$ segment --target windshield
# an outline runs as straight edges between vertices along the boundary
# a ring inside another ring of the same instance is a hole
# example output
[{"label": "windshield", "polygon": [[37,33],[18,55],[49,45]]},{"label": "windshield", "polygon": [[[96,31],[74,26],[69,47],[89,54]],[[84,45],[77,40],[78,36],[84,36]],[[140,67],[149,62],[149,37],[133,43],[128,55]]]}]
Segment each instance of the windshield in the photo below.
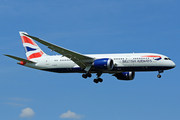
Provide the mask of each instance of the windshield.
[{"label": "windshield", "polygon": [[164,58],[164,60],[172,60],[169,58]]}]

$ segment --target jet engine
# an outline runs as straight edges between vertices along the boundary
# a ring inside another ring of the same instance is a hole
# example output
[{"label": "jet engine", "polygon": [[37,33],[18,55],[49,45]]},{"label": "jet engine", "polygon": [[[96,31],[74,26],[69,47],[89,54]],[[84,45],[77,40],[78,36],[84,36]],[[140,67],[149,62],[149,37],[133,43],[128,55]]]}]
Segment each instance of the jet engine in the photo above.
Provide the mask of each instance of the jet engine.
[{"label": "jet engine", "polygon": [[131,71],[129,72],[116,73],[112,76],[114,76],[119,80],[133,80],[135,76],[135,72],[133,71]]},{"label": "jet engine", "polygon": [[103,58],[101,59],[96,59],[93,64],[95,69],[102,70],[112,70],[113,68],[113,60],[109,58]]}]

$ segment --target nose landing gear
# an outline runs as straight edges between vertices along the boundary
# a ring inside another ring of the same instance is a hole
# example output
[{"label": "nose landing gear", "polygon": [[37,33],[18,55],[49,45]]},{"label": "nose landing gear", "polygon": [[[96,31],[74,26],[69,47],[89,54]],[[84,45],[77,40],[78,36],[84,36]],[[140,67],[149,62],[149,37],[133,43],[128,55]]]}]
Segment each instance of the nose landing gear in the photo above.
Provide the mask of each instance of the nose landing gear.
[{"label": "nose landing gear", "polygon": [[159,78],[161,78],[161,75],[159,74],[156,76]]},{"label": "nose landing gear", "polygon": [[163,70],[159,70],[158,73],[157,77],[160,78],[161,78],[160,72],[161,73],[165,72]]}]

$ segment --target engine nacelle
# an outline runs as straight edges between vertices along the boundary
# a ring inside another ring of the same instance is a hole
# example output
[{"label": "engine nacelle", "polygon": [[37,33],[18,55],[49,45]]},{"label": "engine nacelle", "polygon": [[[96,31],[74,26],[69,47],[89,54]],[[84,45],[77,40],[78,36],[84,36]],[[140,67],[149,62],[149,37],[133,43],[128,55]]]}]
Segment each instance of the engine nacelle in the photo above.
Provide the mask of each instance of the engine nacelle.
[{"label": "engine nacelle", "polygon": [[128,72],[116,73],[112,76],[114,76],[119,80],[133,80],[135,76],[135,72],[131,71],[132,72]]},{"label": "engine nacelle", "polygon": [[102,70],[112,70],[113,68],[113,60],[109,58],[101,58],[103,59],[99,59],[95,60],[93,64],[95,69]]}]

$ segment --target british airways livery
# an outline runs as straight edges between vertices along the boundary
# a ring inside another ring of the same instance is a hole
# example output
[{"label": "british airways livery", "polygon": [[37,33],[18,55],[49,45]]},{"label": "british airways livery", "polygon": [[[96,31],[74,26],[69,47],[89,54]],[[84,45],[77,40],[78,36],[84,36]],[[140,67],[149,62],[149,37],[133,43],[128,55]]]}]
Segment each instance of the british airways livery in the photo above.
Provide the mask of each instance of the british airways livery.
[{"label": "british airways livery", "polygon": [[[99,77],[104,73],[108,73],[113,75],[114,76],[119,80],[133,80],[135,75],[135,72],[142,71],[158,71],[158,72],[157,78],[161,78],[160,72],[161,73],[165,70],[171,69],[175,67],[175,63],[169,58],[166,56],[160,54],[150,53],[140,53],[118,54],[88,54],[86,55],[75,52],[56,45],[32,36],[27,34],[26,32],[19,32],[21,37],[24,48],[26,53],[27,59],[20,58],[15,56],[4,54],[6,56],[10,57],[19,61],[18,64],[29,67],[41,70],[60,73],[82,73],[82,77],[84,78],[91,77],[92,73],[96,73],[98,78],[94,79],[95,84],[96,83],[101,82],[104,80],[103,79]],[[55,51],[62,55],[50,56],[48,55],[41,50],[41,48],[32,40],[34,40],[46,46],[52,50],[53,51]]]}]

